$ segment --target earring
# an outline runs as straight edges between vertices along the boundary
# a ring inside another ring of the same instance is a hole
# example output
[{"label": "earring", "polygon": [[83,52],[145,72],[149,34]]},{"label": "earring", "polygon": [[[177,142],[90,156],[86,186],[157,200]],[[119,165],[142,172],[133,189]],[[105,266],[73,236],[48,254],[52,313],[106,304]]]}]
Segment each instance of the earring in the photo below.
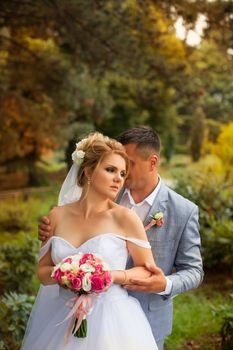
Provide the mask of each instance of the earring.
[{"label": "earring", "polygon": [[86,178],[89,180],[87,182],[89,186],[91,182],[90,177]]}]

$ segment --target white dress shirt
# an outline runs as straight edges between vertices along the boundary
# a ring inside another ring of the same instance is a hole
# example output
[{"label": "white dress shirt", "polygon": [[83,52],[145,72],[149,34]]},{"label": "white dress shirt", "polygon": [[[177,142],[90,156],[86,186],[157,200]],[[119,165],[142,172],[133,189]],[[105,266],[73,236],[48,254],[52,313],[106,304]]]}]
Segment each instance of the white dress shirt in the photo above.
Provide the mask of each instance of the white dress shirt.
[{"label": "white dress shirt", "polygon": [[[157,185],[154,190],[150,193],[148,197],[147,197],[142,201],[136,204],[131,194],[129,189],[125,189],[125,190],[121,199],[120,202],[121,205],[132,210],[138,215],[142,222],[145,220],[148,214],[157,194],[159,190],[161,185],[161,181],[159,176],[159,181]],[[156,294],[163,295],[169,295],[172,289],[172,282],[169,278],[165,276],[166,278],[166,283],[167,281],[166,287],[164,291]]]}]

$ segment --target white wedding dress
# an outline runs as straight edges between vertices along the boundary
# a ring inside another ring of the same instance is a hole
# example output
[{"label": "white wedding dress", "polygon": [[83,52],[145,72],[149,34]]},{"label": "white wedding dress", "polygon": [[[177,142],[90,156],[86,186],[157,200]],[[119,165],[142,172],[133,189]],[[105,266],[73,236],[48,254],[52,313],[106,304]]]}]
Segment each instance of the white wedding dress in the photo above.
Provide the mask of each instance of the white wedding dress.
[{"label": "white wedding dress", "polygon": [[[58,325],[67,316],[69,309],[66,302],[74,296],[72,292],[59,287],[58,285],[46,286],[41,287],[30,317],[21,350],[130,350],[157,350],[157,346],[153,337],[151,329],[146,317],[137,299],[129,296],[126,290],[120,286],[113,284],[108,290],[97,297],[95,301],[93,310],[87,317],[87,338],[78,338],[70,335],[66,344],[64,339],[70,320]],[[112,270],[125,269],[128,256],[125,238],[119,235],[110,233],[104,233],[90,239],[77,248],[62,238],[54,235],[41,250],[41,258],[46,253],[51,245],[51,255],[55,265],[67,256],[80,252],[85,253],[98,253],[111,266]],[[149,242],[136,239],[127,239],[145,248],[150,248]]]}]

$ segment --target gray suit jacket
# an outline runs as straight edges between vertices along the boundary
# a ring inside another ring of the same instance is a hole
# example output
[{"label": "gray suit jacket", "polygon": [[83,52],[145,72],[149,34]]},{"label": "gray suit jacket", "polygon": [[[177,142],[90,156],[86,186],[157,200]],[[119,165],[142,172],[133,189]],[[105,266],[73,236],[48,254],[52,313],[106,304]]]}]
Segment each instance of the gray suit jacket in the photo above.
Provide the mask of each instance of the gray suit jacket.
[{"label": "gray suit jacket", "polygon": [[[131,292],[131,294],[139,300],[144,311],[150,323],[155,339],[159,340],[170,334],[172,330],[173,307],[172,298],[176,295],[197,287],[201,283],[203,276],[202,261],[200,251],[200,240],[198,218],[198,207],[193,203],[178,194],[165,185],[162,180],[161,186],[149,213],[144,223],[146,226],[151,220],[151,215],[157,212],[163,212],[164,216],[164,225],[160,227],[154,225],[147,233],[148,239],[151,245],[154,258],[158,266],[163,270],[164,274],[172,280],[173,285],[172,290],[170,295],[163,296],[153,293],[145,293]],[[132,266],[132,261],[129,261],[128,267]],[[121,197],[118,200],[119,203]]]}]

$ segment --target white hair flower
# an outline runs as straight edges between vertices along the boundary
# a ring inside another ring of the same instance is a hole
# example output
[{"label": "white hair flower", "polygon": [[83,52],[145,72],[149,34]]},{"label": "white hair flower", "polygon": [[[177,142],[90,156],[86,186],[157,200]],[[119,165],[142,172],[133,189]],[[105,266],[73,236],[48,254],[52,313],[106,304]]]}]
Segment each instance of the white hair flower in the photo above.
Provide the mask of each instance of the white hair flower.
[{"label": "white hair flower", "polygon": [[72,154],[72,158],[73,162],[77,165],[81,165],[84,159],[85,153],[84,151],[79,149],[79,147],[83,144],[85,139],[82,140],[78,143],[76,143],[76,149]]},{"label": "white hair flower", "polygon": [[77,165],[81,165],[84,159],[85,153],[84,151],[76,149],[72,154],[72,158],[73,162]]}]

